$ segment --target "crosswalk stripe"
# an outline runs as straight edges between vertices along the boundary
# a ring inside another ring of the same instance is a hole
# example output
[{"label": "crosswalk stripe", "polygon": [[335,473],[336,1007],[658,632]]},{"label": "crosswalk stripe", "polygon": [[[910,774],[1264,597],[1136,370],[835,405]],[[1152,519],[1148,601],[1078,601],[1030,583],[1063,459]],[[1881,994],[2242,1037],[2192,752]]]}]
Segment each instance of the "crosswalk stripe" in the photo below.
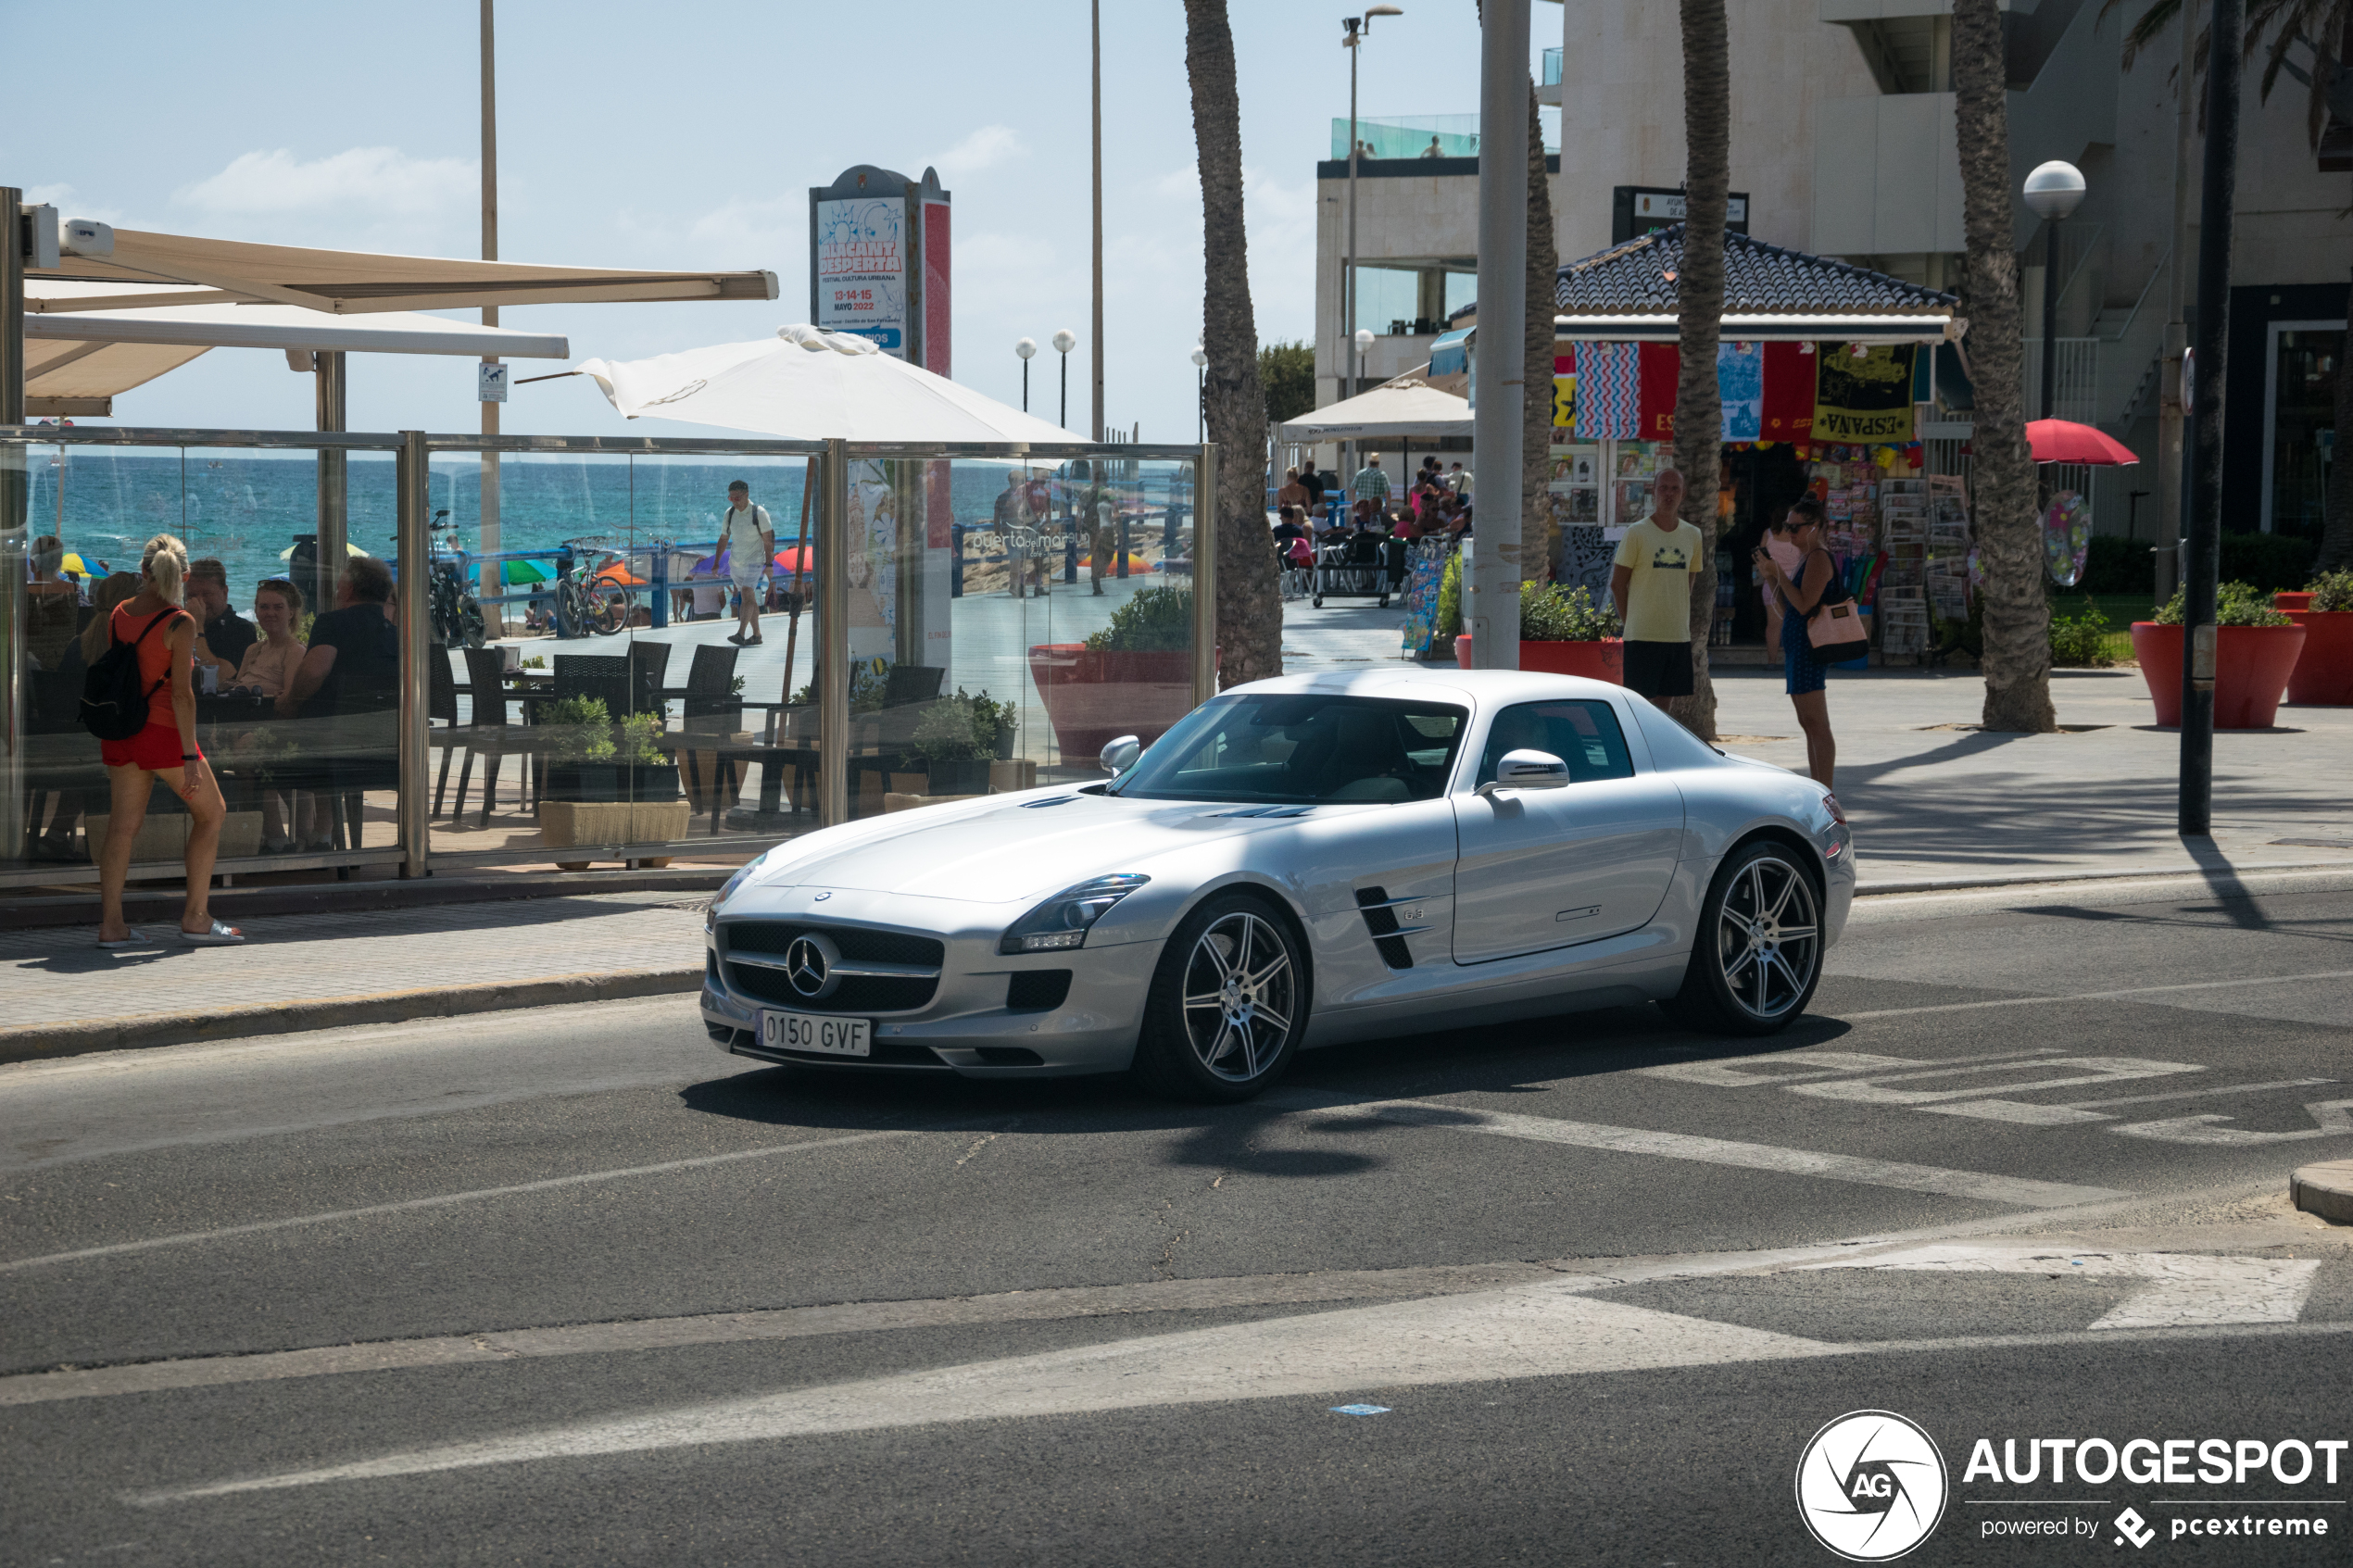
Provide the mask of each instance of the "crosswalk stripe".
[{"label": "crosswalk stripe", "polygon": [[2059,1208],[2131,1197],[2125,1190],[2020,1178],[1672,1133],[1550,1119],[1455,1105],[1404,1100],[1351,1104],[1333,1097],[1277,1096],[1278,1101],[1297,1109],[1368,1116],[1400,1123],[1800,1175],[2030,1208]]}]

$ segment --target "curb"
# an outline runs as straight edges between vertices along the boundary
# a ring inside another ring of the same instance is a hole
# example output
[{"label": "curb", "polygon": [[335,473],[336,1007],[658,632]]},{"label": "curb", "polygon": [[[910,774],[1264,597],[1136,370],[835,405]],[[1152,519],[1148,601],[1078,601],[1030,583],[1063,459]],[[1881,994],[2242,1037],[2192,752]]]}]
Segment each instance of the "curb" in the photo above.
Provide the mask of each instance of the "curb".
[{"label": "curb", "polygon": [[690,968],[574,974],[512,983],[496,982],[330,997],[205,1012],[184,1012],[78,1023],[0,1029],[0,1063],[47,1060],[97,1052],[150,1047],[540,1007],[698,992],[706,972],[699,963]]},{"label": "curb", "polygon": [[2353,1224],[2353,1159],[2315,1163],[2297,1169],[2291,1176],[2289,1189],[2293,1207],[2339,1224]]},{"label": "curb", "polygon": [[1855,897],[1864,897],[2100,881],[2169,879],[2291,871],[2314,872],[2343,871],[2353,874],[2353,859],[2324,860],[2292,860],[2248,862],[2209,868],[2190,863],[2174,866],[2058,872],[2044,872],[1970,877],[1933,878],[1885,883],[1859,882]]},{"label": "curb", "polygon": [[[645,891],[714,892],[736,868],[722,865],[656,870],[510,874],[493,877],[451,876],[349,883],[302,884],[216,889],[210,897],[215,912],[230,920],[271,915],[379,910]],[[0,931],[31,930],[96,923],[100,905],[94,886],[80,891],[0,902]],[[182,894],[134,888],[126,895],[125,914],[133,924],[174,916],[182,904]]]}]

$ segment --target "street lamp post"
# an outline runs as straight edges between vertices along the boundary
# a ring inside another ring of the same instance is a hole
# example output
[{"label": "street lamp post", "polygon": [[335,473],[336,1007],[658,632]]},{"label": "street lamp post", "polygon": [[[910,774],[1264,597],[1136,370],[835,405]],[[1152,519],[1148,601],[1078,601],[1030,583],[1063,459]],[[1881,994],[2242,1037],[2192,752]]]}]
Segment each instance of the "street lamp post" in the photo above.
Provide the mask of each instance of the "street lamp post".
[{"label": "street lamp post", "polygon": [[[1370,20],[1376,17],[1403,15],[1398,6],[1387,4],[1371,6],[1361,17],[1343,18],[1343,47],[1349,51],[1350,69],[1349,160],[1347,257],[1342,292],[1343,335],[1356,328],[1357,183],[1360,147],[1358,131],[1358,59],[1362,43],[1369,34]],[[1359,374],[1359,352],[1352,336],[1347,368],[1348,377],[1342,398],[1356,395]]]},{"label": "street lamp post", "polygon": [[1197,344],[1189,357],[1197,371],[1197,445],[1205,440],[1205,369],[1207,358],[1204,348]]},{"label": "street lamp post", "polygon": [[2045,220],[2045,277],[2043,292],[2043,346],[2040,383],[2040,419],[2054,418],[2057,366],[2056,316],[2058,295],[2058,240],[2060,224],[2077,209],[2087,190],[2083,177],[2074,166],[2059,159],[2039,165],[2027,177],[2021,195],[2030,208]]},{"label": "street lamp post", "polygon": [[1067,430],[1067,389],[1068,356],[1075,347],[1077,341],[1075,334],[1067,329],[1057,330],[1051,340],[1051,345],[1062,358],[1061,390],[1061,415],[1058,422]]},{"label": "street lamp post", "polygon": [[1022,408],[1025,412],[1028,412],[1029,388],[1029,361],[1038,351],[1035,340],[1024,336],[1015,343],[1014,351],[1022,362]]}]

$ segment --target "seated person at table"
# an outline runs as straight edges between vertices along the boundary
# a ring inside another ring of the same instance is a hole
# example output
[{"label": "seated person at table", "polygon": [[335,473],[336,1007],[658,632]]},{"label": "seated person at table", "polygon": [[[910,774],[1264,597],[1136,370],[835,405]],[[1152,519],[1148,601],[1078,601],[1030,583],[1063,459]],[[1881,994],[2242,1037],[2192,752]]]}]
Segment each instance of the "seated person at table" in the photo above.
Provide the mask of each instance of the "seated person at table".
[{"label": "seated person at table", "polygon": [[25,588],[27,622],[26,648],[36,668],[49,672],[62,670],[66,651],[80,629],[78,590],[59,575],[65,553],[61,540],[52,533],[35,539],[29,559],[31,573]]},{"label": "seated person at table", "polygon": [[[270,578],[257,584],[253,610],[261,637],[247,650],[229,687],[273,700],[285,693],[307,652],[306,645],[293,633],[304,608],[300,592],[289,580]],[[321,823],[322,809],[319,795],[272,787],[260,790],[265,852],[283,853],[327,836]],[[276,784],[278,770],[270,764],[267,732],[254,728],[235,736],[230,755],[241,770],[249,765]]]},{"label": "seated person at table", "polygon": [[258,636],[254,625],[231,610],[224,566],[219,558],[208,558],[190,562],[185,585],[188,610],[200,623],[200,635],[195,656],[196,664],[216,669],[221,685],[229,684]]},{"label": "seated person at table", "polygon": [[351,847],[359,847],[364,792],[396,790],[399,632],[388,609],[393,585],[389,568],[381,559],[352,558],[337,583],[337,609],[314,620],[309,645],[286,690],[275,699],[280,716],[321,721],[305,726],[304,748],[316,759],[306,767],[301,786],[328,792],[342,809]]}]

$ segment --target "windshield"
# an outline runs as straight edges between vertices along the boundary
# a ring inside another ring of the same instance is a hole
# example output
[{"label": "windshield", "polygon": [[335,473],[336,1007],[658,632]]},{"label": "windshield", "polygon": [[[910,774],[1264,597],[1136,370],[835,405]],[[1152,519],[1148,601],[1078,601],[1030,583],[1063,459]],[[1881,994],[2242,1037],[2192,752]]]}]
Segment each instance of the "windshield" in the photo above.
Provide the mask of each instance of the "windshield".
[{"label": "windshield", "polygon": [[1276,804],[1339,802],[1394,803],[1435,797],[1444,790],[1467,715],[1461,707],[1438,703],[1308,694],[1235,696],[1199,708],[1151,746],[1136,766],[1108,789],[1120,797]]}]

